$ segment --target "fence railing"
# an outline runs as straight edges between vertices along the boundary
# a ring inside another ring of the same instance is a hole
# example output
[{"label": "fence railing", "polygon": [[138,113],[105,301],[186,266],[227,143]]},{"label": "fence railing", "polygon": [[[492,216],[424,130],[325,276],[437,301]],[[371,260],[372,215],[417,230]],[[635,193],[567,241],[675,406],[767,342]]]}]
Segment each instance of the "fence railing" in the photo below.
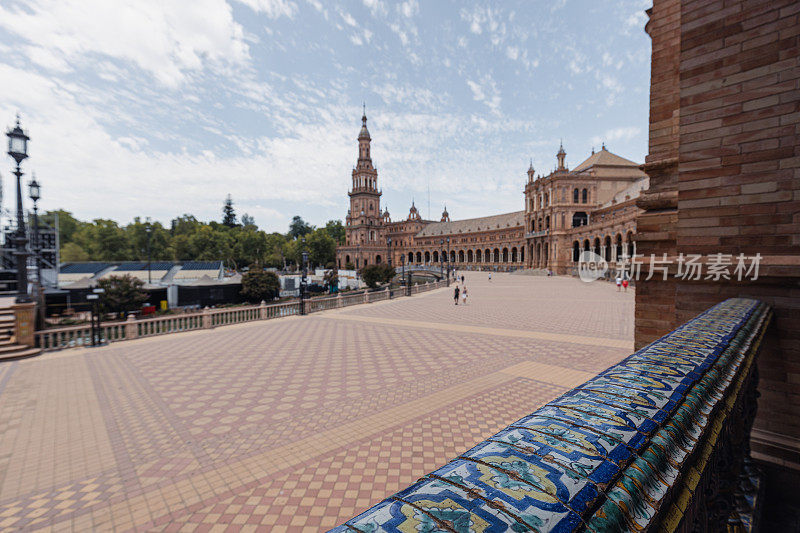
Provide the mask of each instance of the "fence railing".
[{"label": "fence railing", "polygon": [[[144,319],[137,319],[132,316],[126,321],[102,323],[96,339],[104,343],[203,329],[262,320],[266,320],[301,314],[301,303],[297,301],[287,303],[267,304],[218,309],[205,309],[201,312],[181,315],[173,315]],[[340,293],[335,296],[327,296],[305,300],[305,314],[384,300],[404,295],[404,289],[386,289],[371,292],[366,291],[353,294]],[[35,333],[36,345],[45,351],[92,345],[92,332],[89,324],[39,330]],[[410,292],[414,294],[431,290],[444,286],[445,280],[412,286]]]},{"label": "fence railing", "polygon": [[756,410],[758,350],[771,318],[771,311],[765,304],[749,299],[731,299],[717,305],[581,385],[489,437],[444,466],[336,528],[332,532],[373,531],[391,532],[448,529],[438,524],[483,524],[486,531],[530,531],[589,532],[665,531],[687,533],[697,531],[756,531],[764,486],[750,457],[749,438]]}]

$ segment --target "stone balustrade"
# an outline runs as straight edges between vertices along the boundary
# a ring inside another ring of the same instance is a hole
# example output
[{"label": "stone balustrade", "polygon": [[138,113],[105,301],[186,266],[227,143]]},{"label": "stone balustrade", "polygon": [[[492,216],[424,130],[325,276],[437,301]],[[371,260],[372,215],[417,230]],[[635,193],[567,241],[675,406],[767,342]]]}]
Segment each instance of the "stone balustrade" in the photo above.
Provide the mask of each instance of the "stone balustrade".
[{"label": "stone balustrade", "polygon": [[[103,343],[181,332],[211,328],[260,320],[266,320],[301,314],[299,300],[287,303],[269,304],[263,303],[257,306],[244,306],[216,309],[206,309],[197,313],[163,316],[145,319],[137,319],[131,316],[127,321],[102,323],[100,330],[100,338]],[[91,345],[91,328],[89,324],[46,329],[35,332],[35,345],[43,350],[50,350]],[[338,295],[307,299],[305,303],[306,313],[310,313],[354,305],[373,302],[404,295],[404,290],[396,289],[391,293],[387,290],[352,294],[340,293]],[[445,280],[411,286],[411,295],[445,286]]]},{"label": "stone balustrade", "polygon": [[619,363],[487,439],[447,464],[332,531],[431,531],[560,531],[751,531],[756,525],[760,481],[749,457],[749,435],[756,408],[756,354],[772,314],[767,306],[755,300],[731,299],[717,305]]}]

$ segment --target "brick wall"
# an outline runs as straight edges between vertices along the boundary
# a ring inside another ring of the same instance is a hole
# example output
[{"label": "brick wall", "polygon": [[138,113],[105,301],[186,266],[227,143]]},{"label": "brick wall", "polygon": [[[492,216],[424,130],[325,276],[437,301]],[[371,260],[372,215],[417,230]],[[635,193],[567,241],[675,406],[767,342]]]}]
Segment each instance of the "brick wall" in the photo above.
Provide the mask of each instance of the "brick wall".
[{"label": "brick wall", "polygon": [[[761,377],[759,410],[754,433],[754,451],[760,458],[800,469],[800,3],[795,0],[769,0],[740,2],[700,0],[681,2],[655,1],[648,30],[653,40],[650,151],[645,170],[659,179],[643,201],[646,211],[636,224],[654,234],[661,234],[665,239],[650,246],[641,242],[638,249],[649,255],[650,251],[687,254],[738,253],[763,255],[760,277],[756,282],[673,282],[662,287],[660,282],[640,283],[637,289],[637,344],[642,345],[661,332],[668,322],[677,325],[724,298],[743,294],[771,303],[776,313],[775,329],[760,362]],[[668,107],[677,97],[677,132],[668,133]],[[677,173],[663,172],[677,147]],[[673,313],[655,324],[652,318],[662,312]],[[673,32],[675,22],[679,25],[678,47]],[[673,214],[667,206],[674,198],[677,209]]]}]

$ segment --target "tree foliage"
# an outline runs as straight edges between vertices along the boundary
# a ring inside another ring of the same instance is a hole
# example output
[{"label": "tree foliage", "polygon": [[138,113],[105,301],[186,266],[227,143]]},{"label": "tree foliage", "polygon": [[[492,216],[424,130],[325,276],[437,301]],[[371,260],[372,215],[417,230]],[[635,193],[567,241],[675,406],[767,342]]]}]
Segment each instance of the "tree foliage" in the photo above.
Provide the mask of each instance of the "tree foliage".
[{"label": "tree foliage", "polygon": [[144,282],[138,279],[128,275],[122,276],[112,276],[98,281],[98,286],[105,290],[100,296],[100,301],[103,308],[106,312],[114,312],[120,314],[124,314],[141,308],[142,304],[147,301],[149,295],[142,290]]},{"label": "tree foliage", "polygon": [[258,268],[249,271],[242,276],[242,289],[241,294],[252,302],[271,301],[279,295],[280,285],[278,276],[273,272]]},{"label": "tree foliage", "polygon": [[235,211],[233,207],[233,202],[230,193],[226,198],[225,203],[223,207],[223,217],[222,224],[227,227],[233,227],[237,226],[236,217]]},{"label": "tree foliage", "polygon": [[394,269],[387,264],[372,264],[361,269],[360,273],[362,280],[366,283],[369,288],[377,288],[378,284],[390,282],[395,274]]},{"label": "tree foliage", "polygon": [[[302,250],[302,237],[306,239],[305,247],[309,254],[310,267],[327,265],[335,261],[335,249],[343,227],[339,221],[330,221],[323,227],[315,229],[298,216],[294,217],[289,234],[267,233],[257,227],[252,217],[242,216],[242,225],[229,226],[216,221],[202,222],[190,214],[184,214],[173,219],[167,227],[158,222],[149,223],[152,229],[149,238],[150,260],[158,261],[222,260],[229,268],[241,268],[256,264],[283,269],[299,264]],[[145,261],[148,256],[148,236],[146,230],[148,223],[138,217],[124,227],[109,219],[96,219],[90,222],[80,221],[63,209],[44,213],[41,218],[52,226],[58,213],[62,261]]]}]

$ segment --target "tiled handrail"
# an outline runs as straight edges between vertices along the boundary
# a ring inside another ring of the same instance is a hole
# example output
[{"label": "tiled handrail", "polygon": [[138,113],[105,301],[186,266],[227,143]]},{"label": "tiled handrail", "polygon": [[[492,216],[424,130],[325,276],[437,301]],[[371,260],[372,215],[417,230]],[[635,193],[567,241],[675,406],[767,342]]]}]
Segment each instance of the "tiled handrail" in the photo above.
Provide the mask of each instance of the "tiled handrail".
[{"label": "tiled handrail", "polygon": [[[265,320],[300,314],[300,302],[294,301],[289,303],[214,309],[207,309],[197,313],[174,315],[138,320],[131,316],[129,321],[102,323],[99,337],[102,342],[112,342],[179,332],[211,328],[259,320]],[[87,324],[81,325],[47,329],[35,332],[37,346],[45,350],[52,350],[91,345],[91,327]],[[370,292],[361,292],[354,294],[340,293],[336,296],[330,296],[305,300],[305,311],[309,313],[388,299],[390,294],[388,290]],[[444,281],[412,286],[412,294],[434,289],[445,285]],[[394,297],[402,295],[402,290],[395,290],[390,296]]]},{"label": "tiled handrail", "polygon": [[758,481],[749,459],[749,435],[756,408],[756,353],[772,314],[767,306],[755,300],[731,299],[717,305],[580,386],[511,425],[434,472],[332,531],[558,531],[685,531],[708,530],[749,531],[752,527]]}]

